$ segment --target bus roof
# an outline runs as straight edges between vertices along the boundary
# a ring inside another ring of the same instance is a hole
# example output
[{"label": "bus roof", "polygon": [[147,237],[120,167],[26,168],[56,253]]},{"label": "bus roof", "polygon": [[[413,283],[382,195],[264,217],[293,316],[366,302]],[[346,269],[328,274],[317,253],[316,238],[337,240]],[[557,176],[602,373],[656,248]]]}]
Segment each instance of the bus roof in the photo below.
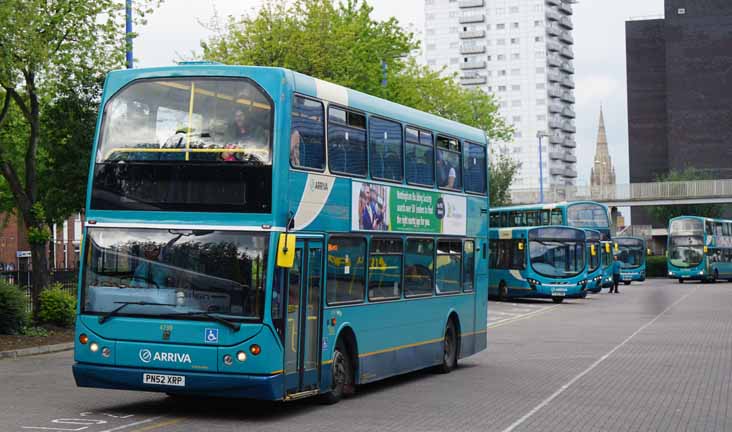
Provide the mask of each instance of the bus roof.
[{"label": "bus roof", "polygon": [[491,208],[491,211],[510,211],[533,210],[550,210],[556,208],[561,208],[579,204],[596,204],[603,207],[607,207],[603,204],[598,202],[592,201],[565,201],[561,202],[540,204],[532,204],[513,206]]},{"label": "bus roof", "polygon": [[708,217],[698,216],[677,216],[679,217],[670,218],[669,223],[675,220],[684,219],[692,219],[701,220],[707,222],[715,222],[728,223],[732,223],[732,220],[728,219],[706,218]]},{"label": "bus roof", "polygon": [[294,92],[358,110],[392,119],[421,128],[435,131],[477,143],[487,145],[486,135],[482,130],[357,91],[284,68],[253,66],[225,65],[211,62],[195,62],[163,67],[118,70],[108,73],[103,99],[106,99],[133,80],[151,78],[174,77],[251,77],[255,78],[269,74],[276,81],[286,80]]}]

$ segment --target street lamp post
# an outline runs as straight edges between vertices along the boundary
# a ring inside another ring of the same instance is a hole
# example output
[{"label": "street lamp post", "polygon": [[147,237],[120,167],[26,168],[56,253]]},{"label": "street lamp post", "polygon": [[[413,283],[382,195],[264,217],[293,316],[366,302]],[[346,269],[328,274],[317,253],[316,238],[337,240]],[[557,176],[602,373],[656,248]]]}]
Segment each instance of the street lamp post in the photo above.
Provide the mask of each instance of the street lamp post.
[{"label": "street lamp post", "polygon": [[542,149],[542,138],[550,136],[544,131],[537,131],[538,146],[539,166],[539,173],[540,199],[540,203],[544,203],[543,175]]},{"label": "street lamp post", "polygon": [[126,0],[126,45],[127,43],[126,52],[126,62],[129,69],[133,68],[133,62],[132,39],[132,0]]}]

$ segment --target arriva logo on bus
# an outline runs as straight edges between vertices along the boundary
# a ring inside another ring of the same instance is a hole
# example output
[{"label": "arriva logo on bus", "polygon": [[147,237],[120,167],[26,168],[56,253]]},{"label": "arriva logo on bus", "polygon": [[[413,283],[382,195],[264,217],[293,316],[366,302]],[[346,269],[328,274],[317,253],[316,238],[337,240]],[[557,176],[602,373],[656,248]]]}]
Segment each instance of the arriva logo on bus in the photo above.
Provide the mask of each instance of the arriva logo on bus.
[{"label": "arriva logo on bus", "polygon": [[164,352],[157,352],[153,353],[148,349],[141,349],[139,352],[139,357],[142,362],[147,363],[151,362],[152,360],[165,362],[182,363],[192,363],[191,359],[189,354],[172,353]]}]

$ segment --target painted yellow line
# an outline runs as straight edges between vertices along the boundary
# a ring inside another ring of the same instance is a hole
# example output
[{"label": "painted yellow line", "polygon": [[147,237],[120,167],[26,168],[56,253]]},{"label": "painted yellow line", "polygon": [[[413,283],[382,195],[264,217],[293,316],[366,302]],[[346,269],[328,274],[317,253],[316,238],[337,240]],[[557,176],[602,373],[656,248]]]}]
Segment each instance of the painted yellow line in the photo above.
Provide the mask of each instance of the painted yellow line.
[{"label": "painted yellow line", "polygon": [[269,374],[274,375],[280,374],[284,372],[284,370],[278,370],[274,371]]},{"label": "painted yellow line", "polygon": [[512,318],[509,318],[492,323],[487,326],[489,328],[495,328],[515,322],[534,317],[554,309],[561,305],[550,306],[527,314]]},{"label": "painted yellow line", "polygon": [[399,346],[385,349],[371,352],[359,355],[359,358],[390,352],[395,351],[402,349],[420,346],[437,342],[444,340],[441,338],[435,339],[424,341],[416,343],[404,345]]},{"label": "painted yellow line", "polygon": [[176,418],[178,419],[173,419],[154,424],[149,425],[142,428],[132,430],[131,432],[144,432],[164,427],[173,425],[179,423],[185,419],[181,418]]}]

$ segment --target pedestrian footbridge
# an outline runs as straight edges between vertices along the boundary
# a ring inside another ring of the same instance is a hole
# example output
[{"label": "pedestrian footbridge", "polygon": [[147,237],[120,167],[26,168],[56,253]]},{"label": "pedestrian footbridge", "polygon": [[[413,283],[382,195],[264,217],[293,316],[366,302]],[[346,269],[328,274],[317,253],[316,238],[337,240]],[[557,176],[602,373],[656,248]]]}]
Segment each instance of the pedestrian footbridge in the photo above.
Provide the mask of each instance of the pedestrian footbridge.
[{"label": "pedestrian footbridge", "polygon": [[[635,183],[605,186],[553,186],[544,188],[544,202],[548,203],[553,202],[587,200],[600,202],[612,207],[633,207],[667,205],[701,204],[720,203],[732,203],[732,178],[722,180],[703,180],[676,182]],[[540,189],[517,189],[511,191],[512,205],[540,203]]]}]

